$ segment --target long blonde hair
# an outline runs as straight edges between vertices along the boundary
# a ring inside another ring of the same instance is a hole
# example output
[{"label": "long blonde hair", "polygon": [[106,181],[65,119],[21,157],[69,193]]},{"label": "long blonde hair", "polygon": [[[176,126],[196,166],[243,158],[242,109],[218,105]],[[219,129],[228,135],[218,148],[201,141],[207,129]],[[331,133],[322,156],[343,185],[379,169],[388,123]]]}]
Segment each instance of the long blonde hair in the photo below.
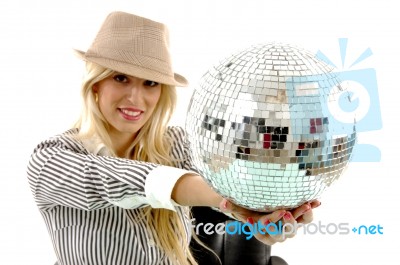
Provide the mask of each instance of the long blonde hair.
[{"label": "long blonde hair", "polygon": [[[174,166],[175,161],[170,154],[170,149],[171,145],[169,139],[164,137],[167,126],[175,107],[177,99],[175,86],[162,85],[160,98],[151,117],[140,130],[125,155],[125,158],[155,163],[170,166]],[[190,264],[197,264],[189,249],[186,231],[177,213],[173,211],[165,209],[155,209],[147,207],[143,209],[143,216],[139,218],[145,218],[148,229],[154,237],[156,243],[166,254],[171,260],[183,265]],[[82,86],[83,109],[79,120],[75,125],[79,130],[78,139],[93,139],[105,145],[113,156],[117,156],[112,147],[111,139],[108,133],[108,124],[98,107],[92,88],[94,84],[112,75],[114,71],[90,62],[86,62],[86,67],[87,71]]]}]

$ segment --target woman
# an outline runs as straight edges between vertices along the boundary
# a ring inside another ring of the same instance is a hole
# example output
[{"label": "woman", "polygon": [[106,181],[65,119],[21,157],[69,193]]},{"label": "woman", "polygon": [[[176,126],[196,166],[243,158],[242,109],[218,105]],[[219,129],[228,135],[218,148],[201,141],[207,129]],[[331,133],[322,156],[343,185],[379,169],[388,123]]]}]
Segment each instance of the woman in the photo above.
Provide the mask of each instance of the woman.
[{"label": "woman", "polygon": [[[306,204],[291,212],[282,210],[267,215],[251,212],[232,204],[213,191],[195,171],[191,163],[190,152],[182,128],[166,126],[174,110],[176,99],[175,86],[187,86],[186,78],[172,72],[168,48],[168,32],[163,24],[141,17],[122,12],[113,12],[107,17],[93,43],[86,53],[77,51],[86,62],[87,72],[82,88],[83,110],[75,128],[40,143],[34,151],[28,166],[28,177],[33,194],[48,229],[60,265],[101,264],[197,264],[188,247],[191,236],[189,210],[188,206],[204,206],[219,207],[222,211],[229,212],[242,221],[276,222],[282,218],[283,222],[293,224],[297,221],[312,221],[312,205]],[[284,240],[279,235],[273,236],[260,234],[256,237],[267,245]]]}]

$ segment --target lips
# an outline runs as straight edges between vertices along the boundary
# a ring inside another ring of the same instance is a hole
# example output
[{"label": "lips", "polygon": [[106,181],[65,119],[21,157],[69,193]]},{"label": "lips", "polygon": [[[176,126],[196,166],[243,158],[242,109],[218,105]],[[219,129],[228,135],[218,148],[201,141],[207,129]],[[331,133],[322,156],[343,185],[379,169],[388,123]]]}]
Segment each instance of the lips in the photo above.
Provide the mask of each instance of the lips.
[{"label": "lips", "polygon": [[124,108],[120,108],[118,109],[124,119],[132,121],[136,121],[140,119],[143,112],[143,111],[138,109]]}]

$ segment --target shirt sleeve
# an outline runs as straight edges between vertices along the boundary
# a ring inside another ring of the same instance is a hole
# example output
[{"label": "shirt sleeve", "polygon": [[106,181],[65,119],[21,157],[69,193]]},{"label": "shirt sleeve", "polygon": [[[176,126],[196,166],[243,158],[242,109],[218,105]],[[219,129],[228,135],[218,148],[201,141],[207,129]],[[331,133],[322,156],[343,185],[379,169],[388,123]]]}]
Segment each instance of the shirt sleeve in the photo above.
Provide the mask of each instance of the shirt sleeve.
[{"label": "shirt sleeve", "polygon": [[192,152],[190,147],[190,143],[188,139],[185,131],[182,127],[176,126],[171,126],[167,133],[170,137],[174,147],[172,155],[180,161],[176,166],[183,169],[200,174],[199,170],[195,165],[193,161]]},{"label": "shirt sleeve", "polygon": [[171,198],[171,194],[175,184],[182,175],[190,172],[188,171],[172,167],[164,166],[160,166],[151,171],[147,178],[145,186],[145,190],[146,196],[150,203],[153,208],[164,208],[173,210],[174,206],[178,206]]},{"label": "shirt sleeve", "polygon": [[66,141],[56,137],[40,144],[34,151],[29,162],[27,171],[30,187],[38,206],[43,210],[59,205],[88,210],[92,210],[114,206],[126,208],[135,208],[147,205],[157,208],[164,208],[175,210],[175,205],[171,197],[172,190],[177,180],[188,171],[181,169],[127,159],[94,155],[86,152],[82,149],[75,148],[76,144],[72,141]]},{"label": "shirt sleeve", "polygon": [[[190,143],[188,139],[187,140],[187,135],[183,128],[179,127],[172,127],[170,131],[169,132],[172,138],[174,139],[178,139],[179,144],[177,145],[180,147],[176,149],[179,151],[176,151],[182,162],[180,165],[180,167],[187,170],[191,172],[196,172],[196,173],[201,175],[201,173],[196,166],[193,160],[192,151],[190,147]],[[209,207],[212,209],[216,211],[224,214],[230,218],[232,219],[239,220],[235,217],[230,213],[224,212],[219,209],[220,208],[214,207]],[[215,190],[213,187],[212,188]]]}]

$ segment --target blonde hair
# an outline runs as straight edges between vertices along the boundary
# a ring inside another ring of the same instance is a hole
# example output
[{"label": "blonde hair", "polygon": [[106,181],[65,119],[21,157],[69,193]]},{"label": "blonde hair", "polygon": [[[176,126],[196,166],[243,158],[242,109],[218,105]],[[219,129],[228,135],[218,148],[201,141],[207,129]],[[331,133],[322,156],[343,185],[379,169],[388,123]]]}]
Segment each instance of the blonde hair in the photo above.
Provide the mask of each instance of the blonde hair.
[{"label": "blonde hair", "polygon": [[[173,166],[176,161],[170,155],[170,149],[171,145],[169,139],[160,136],[164,136],[168,123],[175,108],[177,98],[176,93],[176,89],[172,86],[162,85],[160,98],[151,117],[140,130],[125,154],[125,158],[156,163],[164,165]],[[186,231],[177,213],[173,211],[165,209],[155,209],[147,207],[143,209],[143,214],[140,218],[145,218],[147,226],[158,246],[163,250],[170,259],[178,264],[197,264],[189,249]],[[93,85],[102,80],[112,75],[114,71],[87,61],[86,66],[87,71],[83,82],[81,94],[83,99],[83,109],[79,120],[75,125],[79,130],[78,139],[93,139],[105,145],[113,156],[117,156],[112,147],[111,139],[108,133],[108,124],[98,107],[93,90]]]}]

